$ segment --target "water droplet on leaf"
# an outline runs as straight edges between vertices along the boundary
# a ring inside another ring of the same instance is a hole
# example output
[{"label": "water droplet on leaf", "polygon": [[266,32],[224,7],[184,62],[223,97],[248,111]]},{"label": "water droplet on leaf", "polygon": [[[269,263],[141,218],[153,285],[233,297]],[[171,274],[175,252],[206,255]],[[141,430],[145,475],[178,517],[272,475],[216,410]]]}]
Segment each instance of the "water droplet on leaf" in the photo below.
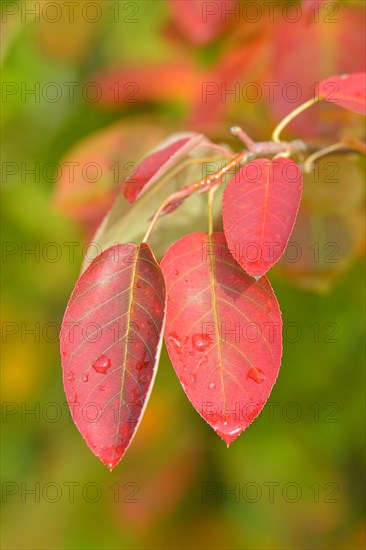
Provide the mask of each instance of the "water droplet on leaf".
[{"label": "water droplet on leaf", "polygon": [[129,427],[125,424],[123,424],[120,429],[120,432],[122,436],[126,436],[130,434],[130,432]]},{"label": "water droplet on leaf", "polygon": [[118,456],[122,455],[124,451],[124,447],[121,445],[117,445],[115,449]]},{"label": "water droplet on leaf", "polygon": [[207,414],[207,419],[210,424],[213,425],[213,429],[217,430],[219,426],[218,425],[222,420],[221,414],[217,412],[212,412]]},{"label": "water droplet on leaf", "polygon": [[196,334],[192,336],[192,345],[195,350],[202,352],[206,350],[212,343],[212,337],[207,334]]},{"label": "water droplet on leaf", "polygon": [[255,407],[254,408],[247,411],[246,412],[246,417],[247,421],[251,423],[255,418],[257,416],[259,412],[259,408]]},{"label": "water droplet on leaf", "polygon": [[151,377],[143,371],[139,371],[138,376],[138,381],[140,384],[144,384],[148,382],[149,382]]},{"label": "water droplet on leaf", "polygon": [[255,382],[258,383],[262,383],[266,378],[266,376],[262,370],[258,368],[250,368],[247,374],[247,379],[251,379]]},{"label": "water droplet on leaf", "polygon": [[168,339],[172,344],[175,350],[179,355],[183,352],[184,347],[188,340],[188,337],[185,337],[183,341],[176,333],[172,333],[168,335]]},{"label": "water droplet on leaf", "polygon": [[106,374],[109,369],[111,366],[111,360],[104,355],[101,355],[93,364],[92,366],[95,371],[102,374]]},{"label": "water droplet on leaf", "polygon": [[145,357],[140,361],[137,363],[135,368],[140,371],[140,370],[148,367],[150,363],[150,361],[145,359],[146,358],[146,354],[145,352]]}]

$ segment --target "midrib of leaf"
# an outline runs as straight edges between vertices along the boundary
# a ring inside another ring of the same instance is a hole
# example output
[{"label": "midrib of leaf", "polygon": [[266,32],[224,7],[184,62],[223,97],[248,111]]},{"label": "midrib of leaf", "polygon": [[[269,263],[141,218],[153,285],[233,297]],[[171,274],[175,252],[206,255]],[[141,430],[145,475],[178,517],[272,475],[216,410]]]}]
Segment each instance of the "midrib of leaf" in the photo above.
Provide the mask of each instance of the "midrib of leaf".
[{"label": "midrib of leaf", "polygon": [[[221,345],[219,331],[219,319],[217,307],[216,292],[216,280],[215,261],[213,258],[213,254],[209,254],[210,258],[211,287],[212,295],[213,308],[215,319],[215,328],[216,336],[218,344],[219,355],[220,367],[221,379],[224,397],[225,406],[227,402],[224,381],[223,362]],[[208,239],[210,246],[212,242],[211,235],[208,235]],[[212,246],[211,248],[212,252],[214,250]],[[226,412],[226,407],[225,408],[225,414]]]},{"label": "midrib of leaf", "polygon": [[129,342],[129,337],[131,328],[131,322],[132,306],[134,295],[134,290],[136,278],[137,267],[141,250],[141,243],[138,248],[138,252],[134,266],[133,271],[129,297],[129,308],[127,318],[127,331],[125,337],[125,342],[126,342],[124,355],[123,362],[121,366],[122,370],[122,374],[120,394],[120,400],[118,414],[118,418],[116,430],[116,434],[114,443],[113,448],[113,457],[114,459],[116,445],[120,426],[121,408],[124,386],[125,382],[126,366],[128,352]]}]

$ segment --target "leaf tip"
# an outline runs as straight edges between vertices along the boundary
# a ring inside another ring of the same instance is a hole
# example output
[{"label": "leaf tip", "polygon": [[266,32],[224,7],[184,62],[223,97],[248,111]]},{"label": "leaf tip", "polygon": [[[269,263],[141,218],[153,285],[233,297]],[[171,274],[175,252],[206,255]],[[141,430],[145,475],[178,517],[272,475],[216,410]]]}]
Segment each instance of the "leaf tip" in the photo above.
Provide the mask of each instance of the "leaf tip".
[{"label": "leaf tip", "polygon": [[226,443],[227,448],[229,448],[229,447],[234,440],[242,433],[242,429],[238,428],[238,429],[227,432],[216,430],[217,435]]},{"label": "leaf tip", "polygon": [[122,188],[122,193],[125,199],[131,204],[136,200],[137,196],[137,192],[133,191],[135,190],[131,191],[126,185]]},{"label": "leaf tip", "polygon": [[107,467],[111,473],[120,461],[122,457],[123,456],[119,456],[112,460],[106,458],[106,459],[101,458],[103,457],[99,457],[103,464]]},{"label": "leaf tip", "polygon": [[114,468],[118,465],[124,455],[128,446],[124,447],[121,445],[117,445],[113,446],[106,447],[102,449],[101,453],[95,453],[96,455],[107,468],[111,473]]}]

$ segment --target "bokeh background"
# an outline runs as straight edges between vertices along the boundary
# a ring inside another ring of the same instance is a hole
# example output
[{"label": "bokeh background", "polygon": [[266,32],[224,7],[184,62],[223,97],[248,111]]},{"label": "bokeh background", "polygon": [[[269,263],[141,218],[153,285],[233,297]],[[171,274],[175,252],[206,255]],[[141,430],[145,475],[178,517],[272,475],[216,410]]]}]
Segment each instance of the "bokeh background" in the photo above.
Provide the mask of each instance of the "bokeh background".
[{"label": "bokeh background", "polygon": [[[111,474],[90,452],[70,419],[63,391],[57,333],[69,295],[78,276],[86,244],[119,193],[121,184],[135,162],[173,132],[192,129],[238,149],[228,130],[232,124],[240,124],[255,140],[269,139],[272,129],[287,112],[312,96],[316,82],[331,75],[365,70],[365,15],[363,1],[260,2],[179,0],[48,2],[2,1],[2,269],[2,495],[3,517],[2,548],[7,549],[305,549],[364,549],[364,438],[363,303],[363,161],[360,154],[346,154],[324,158],[315,173],[306,177],[302,207],[292,240],[296,245],[269,275],[284,314],[284,351],[281,371],[269,402],[255,422],[228,450],[188,403],[164,351],[154,390],[139,431],[122,462]],[[365,138],[364,122],[361,117],[326,104],[316,106],[287,129],[286,136],[327,144],[346,138]],[[207,227],[198,202],[190,199],[179,218],[172,214],[160,228],[160,244],[168,244],[171,237]],[[147,222],[145,207],[137,204],[117,238],[123,242],[141,234]]]}]

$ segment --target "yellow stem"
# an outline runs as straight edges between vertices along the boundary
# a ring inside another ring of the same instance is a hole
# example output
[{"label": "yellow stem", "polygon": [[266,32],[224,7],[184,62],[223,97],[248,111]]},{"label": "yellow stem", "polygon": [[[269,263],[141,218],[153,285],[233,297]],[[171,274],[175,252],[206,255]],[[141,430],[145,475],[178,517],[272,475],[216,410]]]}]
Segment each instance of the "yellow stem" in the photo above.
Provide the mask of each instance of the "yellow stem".
[{"label": "yellow stem", "polygon": [[303,167],[304,172],[311,172],[313,168],[313,163],[319,158],[330,153],[339,149],[344,148],[344,143],[340,142],[336,142],[338,143],[333,144],[318,151],[309,156],[305,161]]},{"label": "yellow stem", "polygon": [[274,160],[282,157],[283,158],[289,158],[291,155],[291,150],[289,149],[286,151],[284,151],[279,153],[274,156],[272,160]]},{"label": "yellow stem", "polygon": [[[214,161],[216,157],[207,157],[203,158],[191,158],[182,162],[182,163],[175,168],[170,171],[167,175],[161,178],[160,183],[163,181],[168,181],[175,176],[182,170],[186,167],[192,164],[204,163]],[[155,214],[145,235],[141,242],[147,242],[147,240],[150,236],[161,213],[166,206],[170,203],[173,198],[174,193],[164,200]]]},{"label": "yellow stem", "polygon": [[164,209],[169,203],[172,199],[172,196],[168,196],[162,203],[157,211],[153,217],[149,227],[145,235],[142,240],[142,242],[147,242],[148,238],[149,238],[154,227],[161,213]]},{"label": "yellow stem", "polygon": [[344,146],[352,149],[366,156],[366,144],[362,141],[354,137],[346,137],[342,139],[342,144],[343,142]]},{"label": "yellow stem", "polygon": [[213,201],[214,195],[218,188],[218,184],[216,184],[209,189],[208,196],[208,227],[209,234],[210,236],[213,232]]},{"label": "yellow stem", "polygon": [[313,105],[320,99],[316,96],[302,104],[291,112],[277,125],[272,134],[272,139],[275,143],[279,143],[281,141],[279,136],[283,130],[294,118]]}]

